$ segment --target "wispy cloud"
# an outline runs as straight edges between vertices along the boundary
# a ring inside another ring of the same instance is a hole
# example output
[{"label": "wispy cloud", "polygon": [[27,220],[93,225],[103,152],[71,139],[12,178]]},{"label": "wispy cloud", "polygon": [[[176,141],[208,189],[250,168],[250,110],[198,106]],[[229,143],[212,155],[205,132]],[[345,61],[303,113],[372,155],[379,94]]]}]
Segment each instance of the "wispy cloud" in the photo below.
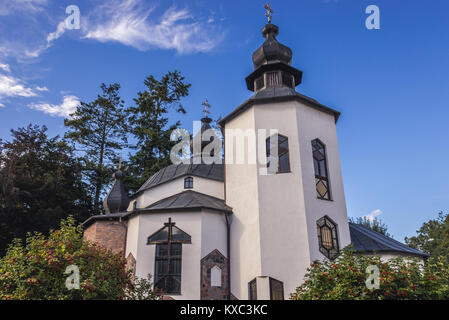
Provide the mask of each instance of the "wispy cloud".
[{"label": "wispy cloud", "polygon": [[41,86],[36,86],[36,90],[39,91],[44,92],[42,91],[48,92],[49,90],[46,86],[40,87]]},{"label": "wispy cloud", "polygon": [[371,221],[374,221],[374,219],[383,213],[380,209],[375,209],[377,210],[374,210],[368,214],[364,216],[362,217],[364,217]]},{"label": "wispy cloud", "polygon": [[9,75],[4,74],[0,74],[0,99],[6,97],[30,97],[37,96],[33,89],[30,88],[23,84],[21,80]]},{"label": "wispy cloud", "polygon": [[8,64],[4,64],[0,63],[0,69],[2,69],[4,71],[9,73],[11,70],[10,71],[10,66]]},{"label": "wispy cloud", "polygon": [[52,116],[69,117],[76,109],[80,102],[79,98],[73,95],[68,95],[63,97],[63,100],[61,104],[37,103],[32,103],[28,105],[30,108],[41,111]]},{"label": "wispy cloud", "polygon": [[33,13],[37,12],[42,11],[44,7],[47,3],[47,0],[0,0],[0,16],[4,16],[9,15],[15,12],[29,12]]},{"label": "wispy cloud", "polygon": [[142,50],[147,50],[151,48],[174,49],[179,53],[206,52],[211,50],[218,44],[221,39],[210,24],[196,21],[192,13],[187,9],[178,9],[175,7],[171,7],[164,12],[160,18],[155,21],[151,19],[155,8],[145,8],[142,0],[128,0],[123,2],[114,1],[97,8],[89,17],[84,26],[85,33],[84,38],[93,39],[103,42],[115,41]]}]

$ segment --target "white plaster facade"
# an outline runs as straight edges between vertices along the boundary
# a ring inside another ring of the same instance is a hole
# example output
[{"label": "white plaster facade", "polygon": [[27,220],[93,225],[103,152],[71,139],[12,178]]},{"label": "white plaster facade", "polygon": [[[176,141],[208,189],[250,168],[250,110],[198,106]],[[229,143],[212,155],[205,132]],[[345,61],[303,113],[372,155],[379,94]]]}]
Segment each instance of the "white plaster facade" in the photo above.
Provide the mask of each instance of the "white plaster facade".
[{"label": "white plaster facade", "polygon": [[[226,129],[267,129],[278,129],[281,135],[288,137],[290,168],[291,172],[279,174],[261,175],[258,166],[253,164],[226,164],[226,203],[233,208],[233,217],[231,233],[231,279],[233,294],[240,299],[248,299],[248,283],[256,277],[270,276],[284,283],[284,296],[288,297],[302,281],[306,269],[312,261],[325,258],[319,251],[317,234],[316,221],[326,215],[337,223],[339,243],[341,248],[350,243],[350,238],[337,142],[334,116],[317,110],[296,101],[260,104],[250,108],[226,124]],[[332,194],[332,201],[317,199],[316,192],[311,141],[317,138],[325,143],[326,147]],[[264,148],[266,143],[257,141],[255,146]],[[228,147],[230,137],[224,137]]]}]

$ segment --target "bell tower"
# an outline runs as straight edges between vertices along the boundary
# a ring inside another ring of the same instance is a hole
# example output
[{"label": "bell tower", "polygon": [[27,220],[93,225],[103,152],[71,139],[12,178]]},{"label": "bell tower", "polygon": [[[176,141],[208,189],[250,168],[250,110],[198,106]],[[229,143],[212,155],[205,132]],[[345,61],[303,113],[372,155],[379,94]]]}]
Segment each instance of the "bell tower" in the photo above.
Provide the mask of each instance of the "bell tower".
[{"label": "bell tower", "polygon": [[[297,92],[295,88],[302,82],[302,72],[291,66],[293,51],[278,41],[279,27],[271,23],[271,9],[268,5],[269,23],[262,28],[262,35],[265,40],[252,56],[254,70],[246,79],[247,88],[255,93],[219,122],[225,133],[225,201],[233,210],[230,234],[231,262],[231,291],[239,299],[287,299],[303,281],[307,267],[315,260],[333,259],[338,251],[350,244],[350,238],[338,147],[336,128],[339,112]],[[277,164],[273,171],[267,171],[267,163],[250,163],[250,153],[269,157],[273,150],[275,145]],[[244,133],[244,149],[237,144],[237,132]],[[244,151],[246,162],[236,163],[235,154]],[[268,134],[264,137],[258,134],[261,130]]]}]

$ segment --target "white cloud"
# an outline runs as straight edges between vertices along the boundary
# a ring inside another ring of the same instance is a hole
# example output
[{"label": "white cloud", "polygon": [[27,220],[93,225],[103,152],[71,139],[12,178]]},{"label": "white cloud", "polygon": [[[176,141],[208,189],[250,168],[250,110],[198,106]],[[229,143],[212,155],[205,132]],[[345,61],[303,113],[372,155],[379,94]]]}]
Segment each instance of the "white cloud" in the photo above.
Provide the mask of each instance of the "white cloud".
[{"label": "white cloud", "polygon": [[0,108],[4,107],[4,104],[0,103]]},{"label": "white cloud", "polygon": [[163,49],[176,49],[179,53],[202,52],[209,51],[214,48],[221,39],[214,31],[212,26],[195,21],[194,17],[188,9],[179,9],[171,7],[165,11],[157,22],[149,20],[150,14],[155,10],[152,8],[145,9],[141,0],[128,0],[123,2],[111,1],[104,5],[97,8],[86,20],[84,27],[85,38],[97,40],[101,42],[115,41],[141,50],[145,50],[155,47]]},{"label": "white cloud", "polygon": [[47,3],[47,0],[0,0],[0,16],[4,16],[12,14],[14,12],[28,12],[33,13],[37,12],[42,11],[44,7]]},{"label": "white cloud", "polygon": [[362,217],[364,217],[368,219],[368,220],[373,221],[375,218],[383,213],[380,209],[375,209],[377,210],[374,210],[368,214]]},{"label": "white cloud", "polygon": [[44,92],[42,91],[48,92],[49,90],[46,86],[40,87],[41,86],[36,86],[36,87],[35,89],[39,91]]},{"label": "white cloud", "polygon": [[68,117],[75,111],[77,106],[79,105],[80,101],[78,97],[72,95],[68,95],[63,97],[62,103],[58,105],[46,103],[35,103],[29,104],[30,108],[41,111],[52,116]]},{"label": "white cloud", "polygon": [[3,75],[5,74],[0,74],[0,99],[3,97],[15,97],[19,96],[24,97],[32,97],[37,95],[32,89],[27,87],[18,79],[11,76]]},{"label": "white cloud", "polygon": [[8,64],[4,64],[0,63],[0,69],[1,69],[6,72],[10,72],[11,70],[10,71],[10,66]]}]

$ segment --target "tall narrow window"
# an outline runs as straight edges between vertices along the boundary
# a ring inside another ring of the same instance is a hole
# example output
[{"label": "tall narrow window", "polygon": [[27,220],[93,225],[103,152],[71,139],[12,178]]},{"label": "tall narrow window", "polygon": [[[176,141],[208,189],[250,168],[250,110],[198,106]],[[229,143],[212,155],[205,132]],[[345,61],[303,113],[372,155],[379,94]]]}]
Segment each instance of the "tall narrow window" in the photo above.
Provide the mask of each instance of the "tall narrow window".
[{"label": "tall narrow window", "polygon": [[318,139],[312,140],[312,148],[314,165],[315,177],[315,181],[317,194],[317,198],[322,199],[331,200],[327,164],[326,153],[324,144]]},{"label": "tall narrow window", "polygon": [[280,281],[270,277],[269,279],[270,293],[270,300],[284,300],[284,291],[283,282]]},{"label": "tall narrow window", "polygon": [[193,177],[186,177],[184,180],[184,187],[185,189],[189,189],[193,188]]},{"label": "tall narrow window", "polygon": [[[284,136],[280,135],[275,135],[266,139],[266,147],[267,163],[268,173],[286,173],[290,172],[289,153],[288,138]],[[271,160],[271,155],[275,156],[274,151],[276,151],[276,142],[277,144],[277,158]],[[278,163],[273,163],[273,160]]]},{"label": "tall narrow window", "polygon": [[154,283],[154,288],[166,294],[180,294],[181,292],[182,243],[191,243],[191,237],[186,233],[177,227],[171,221],[170,217],[168,223],[165,223],[163,228],[148,237],[147,244],[156,244],[155,264]]},{"label": "tall narrow window", "polygon": [[249,300],[257,300],[257,285],[256,278],[249,282],[248,286],[249,292]]},{"label": "tall narrow window", "polygon": [[324,254],[327,258],[331,259],[335,258],[338,253],[339,249],[337,229],[336,225],[329,217],[325,216],[317,221],[317,232],[319,244],[319,248],[320,252]]}]

